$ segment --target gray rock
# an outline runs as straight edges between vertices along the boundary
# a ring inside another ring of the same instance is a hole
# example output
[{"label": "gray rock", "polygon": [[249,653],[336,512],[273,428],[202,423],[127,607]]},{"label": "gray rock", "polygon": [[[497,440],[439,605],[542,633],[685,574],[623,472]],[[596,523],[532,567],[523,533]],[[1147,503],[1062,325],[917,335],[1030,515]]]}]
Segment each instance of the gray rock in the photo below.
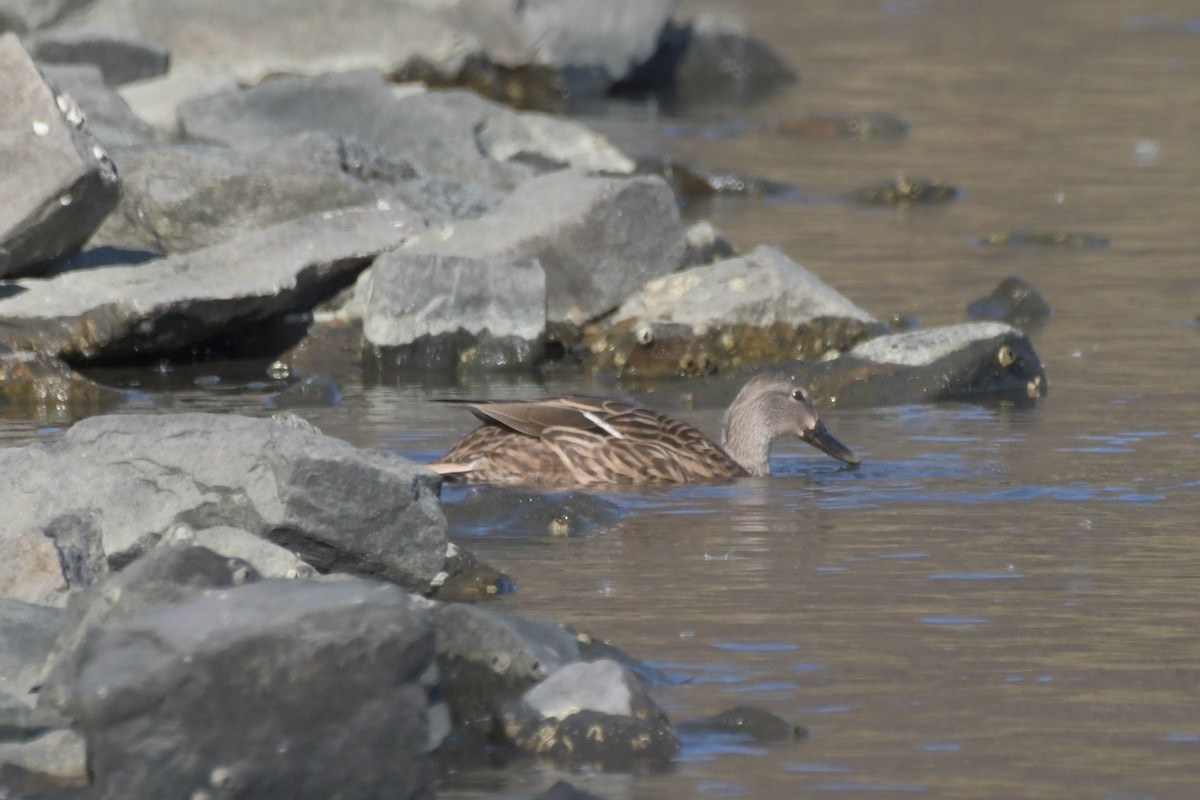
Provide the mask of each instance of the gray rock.
[{"label": "gray rock", "polygon": [[378,74],[360,71],[321,75],[311,78],[282,78],[248,89],[224,92],[190,101],[179,107],[180,130],[192,139],[242,148],[258,148],[303,131],[318,131],[352,142],[385,163],[411,165],[418,173],[506,192],[537,174],[567,166],[582,171],[632,173],[633,163],[601,137],[576,123],[535,114],[517,112],[467,91],[424,91],[414,87],[395,92]]},{"label": "gray rock", "polygon": [[149,549],[175,524],[183,522],[198,530],[225,524],[250,531],[293,552],[322,572],[339,571],[375,576],[423,589],[439,573],[444,559],[446,523],[437,498],[438,480],[433,473],[402,458],[359,450],[340,440],[308,433],[267,420],[228,415],[190,413],[173,415],[126,415],[94,417],[76,424],[57,442],[0,450],[0,470],[13,477],[0,485],[0,507],[8,508],[0,540],[69,512],[92,512],[110,566],[121,567]]},{"label": "gray rock", "polygon": [[198,795],[267,798],[384,797],[429,799],[434,795],[425,681],[431,668],[433,639],[427,612],[397,587],[362,582],[265,581],[205,595],[137,617],[91,641],[69,706],[87,740],[89,761],[97,792],[106,797],[193,797]]},{"label": "gray rock", "polygon": [[429,255],[403,248],[382,255],[371,268],[363,327],[364,338],[373,346],[391,348],[419,346],[422,351],[431,346],[431,341],[451,337],[455,343],[449,354],[449,366],[460,363],[465,348],[477,347],[481,338],[520,340],[527,345],[516,350],[527,357],[517,361],[529,363],[540,354],[540,344],[546,328],[546,275],[538,261],[532,258],[509,261],[486,261],[456,256]]},{"label": "gray rock", "polygon": [[[0,780],[12,788],[46,791],[50,789],[86,787],[89,781],[85,738],[71,729],[56,729],[25,741],[0,744]],[[5,780],[14,771],[20,776],[14,780]]]},{"label": "gray rock", "polygon": [[744,256],[697,267],[652,280],[637,294],[629,298],[612,316],[612,325],[627,322],[649,325],[684,325],[699,333],[737,323],[762,327],[783,323],[794,326],[822,317],[851,319],[868,323],[875,322],[874,318],[812,273],[797,264],[774,247],[760,246]]},{"label": "gray rock", "polygon": [[11,31],[21,35],[47,26],[89,4],[94,0],[0,0],[0,33]]},{"label": "gray rock", "polygon": [[565,665],[579,660],[579,642],[572,633],[557,623],[453,602],[435,608],[436,650],[446,695],[456,720],[464,725],[486,731],[492,726],[503,705]]},{"label": "gray rock", "polygon": [[121,96],[106,84],[98,68],[89,64],[62,65],[39,63],[39,68],[47,82],[59,93],[68,95],[78,106],[85,116],[88,131],[101,143],[113,159],[124,178],[124,157],[127,151],[153,146],[160,143],[163,137],[159,131],[136,115]]},{"label": "gray rock", "polygon": [[319,212],[372,204],[377,199],[371,187],[342,171],[339,141],[320,134],[296,136],[276,143],[272,149],[248,155],[228,148],[191,145],[156,148],[127,161],[122,170],[123,190],[120,206],[93,237],[91,244],[170,254],[182,253],[221,243],[242,234]]},{"label": "gray rock", "polygon": [[6,597],[0,597],[0,694],[6,694],[28,706],[33,706],[35,698],[29,694],[38,684],[43,667],[63,624],[63,613],[61,609],[28,603]]},{"label": "gray rock", "polygon": [[59,554],[52,540],[41,527],[30,527],[22,530],[11,530],[0,536],[0,596],[35,604],[54,606],[61,606],[66,603],[70,586],[64,573]]},{"label": "gray rock", "polygon": [[44,269],[47,262],[77,250],[118,202],[119,179],[103,148],[84,130],[82,112],[63,95],[54,95],[13,33],[0,36],[0,136],[5,142],[0,154],[0,276],[32,273]]},{"label": "gray rock", "polygon": [[1052,307],[1033,286],[1018,277],[1012,276],[1002,281],[988,296],[971,302],[967,308],[967,316],[973,320],[992,320],[1003,321],[1027,329],[1038,326],[1052,315]]},{"label": "gray rock", "polygon": [[739,102],[748,104],[761,99],[798,80],[798,74],[776,52],[761,40],[749,35],[741,21],[724,13],[698,14],[688,27],[684,52],[675,70],[673,99],[677,102],[696,105]]},{"label": "gray rock", "polygon": [[90,64],[99,69],[105,81],[112,86],[165,75],[168,70],[170,55],[167,48],[159,42],[142,35],[128,8],[121,4],[108,2],[94,2],[87,9],[29,37],[29,44],[36,60],[59,64]]},{"label": "gray rock", "polygon": [[1027,402],[1046,395],[1047,385],[1044,367],[1026,334],[1004,323],[970,323],[882,336],[857,345],[838,357],[821,363],[793,365],[797,374],[809,387],[818,402],[842,406],[873,406],[938,400],[989,397]]},{"label": "gray rock", "polygon": [[243,561],[261,576],[271,578],[305,578],[315,576],[316,570],[293,553],[245,530],[228,526],[217,526],[196,530],[184,524],[179,524],[170,529],[158,544],[158,547],[193,546],[207,549],[226,557]]},{"label": "gray rock", "polygon": [[14,348],[52,353],[73,362],[138,360],[169,355],[219,336],[232,337],[289,311],[306,310],[347,284],[374,256],[403,242],[424,225],[420,219],[393,211],[363,208],[317,214],[244,234],[227,242],[190,253],[131,266],[115,266],[61,274],[45,280],[28,279],[10,284],[10,291],[0,298],[0,341]]},{"label": "gray rock", "polygon": [[671,272],[682,264],[686,251],[684,230],[671,191],[659,177],[595,178],[564,170],[535,178],[523,184],[488,215],[425,234],[406,247],[408,251],[497,261],[536,258],[546,273],[547,321],[580,324],[610,311],[647,280]]},{"label": "gray rock", "polygon": [[678,751],[678,742],[666,716],[637,679],[615,661],[601,660],[596,662],[567,664],[525,693],[519,702],[509,704],[503,714],[504,731],[511,741],[528,752],[547,756],[571,765],[596,765],[608,769],[626,769],[638,762],[665,764]]},{"label": "gray rock", "polygon": [[0,345],[0,402],[3,406],[5,415],[10,418],[37,419],[43,424],[69,424],[80,418],[112,410],[124,404],[129,396],[123,391],[97,383],[72,370],[65,362],[45,354],[26,351],[6,353]]}]

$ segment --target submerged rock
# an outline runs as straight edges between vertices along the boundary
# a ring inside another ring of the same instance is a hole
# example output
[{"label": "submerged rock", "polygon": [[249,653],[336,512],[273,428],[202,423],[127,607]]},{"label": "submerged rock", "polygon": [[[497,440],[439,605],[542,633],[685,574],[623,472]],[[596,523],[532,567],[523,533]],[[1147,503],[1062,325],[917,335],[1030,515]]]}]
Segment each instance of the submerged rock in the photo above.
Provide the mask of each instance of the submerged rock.
[{"label": "submerged rock", "polygon": [[970,303],[967,308],[967,316],[974,320],[995,320],[1007,322],[1019,327],[1030,327],[1044,322],[1052,313],[1050,305],[1035,288],[1020,278],[1015,276],[1004,279],[991,294]]},{"label": "submerged rock", "polygon": [[120,181],[104,149],[85,129],[82,112],[66,95],[56,94],[45,82],[13,33],[0,34],[0,90],[7,99],[0,106],[0,136],[6,142],[0,153],[0,276],[36,274],[45,270],[48,262],[76,251],[118,202]]},{"label": "submerged rock", "polygon": [[0,416],[12,418],[45,420],[55,422],[70,422],[92,415],[111,410],[125,403],[127,399],[125,392],[96,383],[74,371],[64,362],[45,354],[29,352],[4,352],[0,349]]},{"label": "submerged rock", "polygon": [[993,232],[974,240],[980,246],[1040,247],[1095,248],[1104,248],[1110,245],[1110,239],[1092,233],[1057,230],[1016,229],[1008,232]]},{"label": "submerged rock", "polygon": [[774,742],[807,736],[807,730],[800,726],[794,725],[767,711],[751,706],[740,706],[706,717],[679,722],[676,727],[679,734],[685,737],[699,737],[715,735],[735,736],[743,740],[757,742]]},{"label": "submerged rock", "polygon": [[583,493],[552,493],[527,491],[510,487],[472,486],[465,490],[463,498],[457,502],[446,501],[445,510],[453,537],[509,535],[507,536],[554,537],[576,536],[600,526],[613,525],[625,514],[619,506],[595,495]]},{"label": "submerged rock", "polygon": [[739,173],[716,170],[699,164],[681,162],[670,157],[652,159],[644,158],[639,161],[638,168],[640,172],[662,176],[672,187],[684,203],[707,200],[717,196],[739,196],[775,200],[796,195],[796,189],[791,185]]},{"label": "submerged rock", "polygon": [[869,141],[894,141],[902,139],[908,135],[910,127],[904,120],[889,114],[854,115],[850,114],[829,114],[780,119],[770,124],[767,129],[772,133],[783,136],[817,140],[842,139]]},{"label": "submerged rock", "polygon": [[858,189],[850,195],[849,199],[853,202],[866,206],[898,206],[943,204],[955,201],[961,196],[961,190],[938,179],[914,179],[902,174],[894,179],[883,183]]}]

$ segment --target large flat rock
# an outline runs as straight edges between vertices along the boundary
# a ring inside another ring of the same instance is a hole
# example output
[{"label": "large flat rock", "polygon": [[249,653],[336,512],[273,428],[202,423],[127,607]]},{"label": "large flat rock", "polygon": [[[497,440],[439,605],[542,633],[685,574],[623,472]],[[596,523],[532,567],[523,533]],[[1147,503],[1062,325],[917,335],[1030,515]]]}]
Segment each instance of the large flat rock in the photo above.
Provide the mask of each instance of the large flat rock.
[{"label": "large flat rock", "polygon": [[0,341],[15,350],[33,350],[52,354],[73,362],[139,361],[168,355],[218,336],[231,336],[292,310],[306,310],[346,285],[379,253],[399,245],[425,226],[421,218],[395,211],[382,211],[372,207],[319,213],[241,235],[224,243],[185,254],[142,263],[66,272],[47,279],[27,279],[0,285]]}]

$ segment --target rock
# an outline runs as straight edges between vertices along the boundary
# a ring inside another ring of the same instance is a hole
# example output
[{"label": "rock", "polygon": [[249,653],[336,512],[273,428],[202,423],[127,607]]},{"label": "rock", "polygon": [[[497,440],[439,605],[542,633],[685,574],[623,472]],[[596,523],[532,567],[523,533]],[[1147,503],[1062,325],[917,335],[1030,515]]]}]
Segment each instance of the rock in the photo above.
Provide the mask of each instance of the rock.
[{"label": "rock", "polygon": [[794,186],[737,172],[717,170],[700,164],[682,162],[668,155],[663,157],[643,158],[638,161],[639,172],[660,175],[667,180],[684,204],[707,201],[719,196],[731,196],[750,197],[777,201],[795,197],[798,193]]},{"label": "rock", "polygon": [[31,603],[50,606],[61,606],[66,603],[70,586],[64,574],[58,551],[52,539],[47,536],[42,528],[31,527],[0,536],[0,596]]},{"label": "rock", "polygon": [[684,266],[688,267],[705,265],[734,257],[738,250],[726,236],[705,219],[688,227],[686,233],[687,249]]},{"label": "rock", "polygon": [[128,398],[124,392],[97,383],[72,370],[66,363],[47,355],[30,352],[4,352],[0,347],[0,416],[60,423],[72,422],[81,418],[111,410],[123,405]]},{"label": "rock", "polygon": [[906,138],[910,130],[910,124],[893,114],[813,114],[800,117],[790,117],[777,120],[770,124],[767,129],[778,136],[793,137],[820,141],[835,139],[866,141],[898,141]]},{"label": "rock", "polygon": [[348,284],[374,256],[403,242],[424,224],[418,219],[396,212],[364,208],[317,214],[246,233],[224,243],[190,253],[131,266],[113,266],[11,283],[12,293],[0,298],[0,342],[18,350],[29,349],[54,354],[70,362],[124,362],[169,356],[221,337],[232,339],[289,311],[304,310]]},{"label": "rock", "polygon": [[441,231],[431,231],[407,246],[404,251],[502,262],[535,257],[545,272],[548,322],[569,322],[577,325],[610,311],[646,280],[671,272],[682,264],[686,251],[684,231],[671,192],[661,179],[647,176],[624,179],[593,178],[565,170],[526,181],[490,213],[477,220],[463,221]]},{"label": "rock", "polygon": [[1062,230],[1044,230],[1016,229],[1006,232],[998,232],[994,231],[974,240],[975,244],[983,246],[1088,248],[1106,248],[1112,243],[1109,238],[1086,232],[1078,232]]},{"label": "rock", "polygon": [[962,194],[961,190],[936,178],[932,179],[913,179],[901,173],[894,179],[878,184],[861,188],[852,193],[848,200],[867,207],[890,206],[933,205],[950,203],[958,199]]},{"label": "rock", "polygon": [[297,136],[277,143],[273,149],[249,156],[227,148],[199,146],[161,147],[129,160],[122,172],[124,189],[120,206],[93,238],[93,243],[133,250],[147,250],[167,254],[183,253],[229,240],[241,234],[320,212],[374,204],[376,195],[369,186],[342,171],[339,141],[323,135]]},{"label": "rock", "polygon": [[1044,368],[1030,341],[1022,332],[1006,324],[989,322],[956,325],[878,337],[853,347],[839,357],[817,364],[798,364],[793,367],[819,403],[841,406],[872,406],[952,399],[998,398],[1026,402],[1046,395],[1047,387]]},{"label": "rock", "polygon": [[445,694],[450,704],[452,715],[459,724],[486,732],[491,729],[504,703],[520,695],[534,685],[566,664],[579,660],[579,648],[576,636],[554,622],[457,603],[438,605],[434,613],[437,657]]},{"label": "rock", "polygon": [[62,609],[29,603],[8,597],[0,597],[0,696],[8,695],[26,706],[33,706],[36,698],[29,693],[38,686],[44,664],[53,647],[63,621]]},{"label": "rock", "polygon": [[46,84],[13,33],[0,35],[0,137],[6,142],[0,156],[0,240],[0,277],[42,271],[48,262],[77,250],[118,202],[119,179],[103,148],[85,131],[81,111],[63,95],[56,95]]},{"label": "rock", "polygon": [[537,795],[533,800],[604,800],[600,796],[586,791],[581,790],[564,780],[558,780],[545,791]]},{"label": "rock", "polygon": [[573,663],[564,666],[524,694],[519,702],[509,704],[504,713],[504,730],[508,738],[522,749],[572,766],[593,765],[605,769],[628,769],[638,763],[665,764],[677,753],[678,742],[666,716],[634,677],[614,661],[602,660],[590,663]]},{"label": "rock", "polygon": [[156,548],[187,547],[197,547],[207,549],[227,558],[245,562],[259,575],[270,578],[303,578],[315,576],[316,570],[293,553],[245,530],[229,526],[217,526],[196,530],[184,524],[175,525],[159,542]]},{"label": "rock", "polygon": [[368,158],[394,165],[409,164],[415,175],[431,175],[506,193],[535,175],[564,168],[631,174],[635,165],[608,142],[577,123],[536,114],[520,113],[465,91],[424,91],[415,88],[395,93],[378,74],[359,71],[306,78],[281,78],[249,89],[220,93],[188,102],[179,109],[179,128],[192,139],[241,148],[261,148],[287,136],[307,131],[323,132],[365,149]]},{"label": "rock", "polygon": [[434,581],[434,586],[429,596],[445,602],[475,601],[503,594],[510,594],[516,591],[516,586],[511,578],[498,570],[480,561],[470,552],[454,544],[448,544],[447,556],[443,571]]},{"label": "rock", "polygon": [[342,393],[336,381],[326,376],[314,375],[300,379],[268,399],[269,407],[282,409],[291,408],[335,407],[341,403]]},{"label": "rock", "polygon": [[35,58],[39,61],[58,64],[91,64],[102,72],[105,82],[113,86],[164,75],[168,72],[170,53],[164,45],[142,34],[129,11],[128,4],[109,2],[90,2],[89,7],[30,37],[29,43]]},{"label": "rock", "polygon": [[89,4],[93,0],[3,0],[0,4],[0,33],[11,31],[22,35],[47,26]]},{"label": "rock", "polygon": [[47,526],[49,520],[67,513],[92,513],[109,566],[119,568],[146,552],[176,524],[185,523],[197,530],[225,525],[247,530],[293,552],[322,572],[347,572],[396,581],[423,591],[441,570],[445,555],[445,521],[437,498],[438,480],[433,473],[402,458],[357,449],[342,441],[263,420],[224,414],[94,416],[75,425],[56,442],[0,450],[0,470],[13,478],[0,485],[0,506],[8,509],[0,539],[15,531]]},{"label": "rock", "polygon": [[98,794],[109,797],[231,796],[265,798],[383,797],[432,798],[434,778],[429,737],[427,683],[432,665],[433,638],[427,612],[397,587],[362,582],[265,581],[207,594],[133,619],[92,639],[68,705],[87,741],[90,767]]},{"label": "rock", "polygon": [[761,246],[744,256],[696,267],[649,281],[640,291],[627,299],[604,324],[584,333],[593,370],[615,369],[623,374],[650,377],[705,374],[797,359],[814,359],[831,350],[847,347],[884,328],[868,313],[774,248]]},{"label": "rock", "polygon": [[1003,321],[1019,327],[1028,328],[1042,323],[1053,313],[1049,303],[1029,284],[1020,278],[1015,276],[1004,279],[991,294],[970,303],[967,308],[967,316],[973,320],[994,320]]},{"label": "rock", "polygon": [[473,486],[465,490],[465,494],[459,502],[446,502],[444,509],[454,538],[479,536],[550,537],[577,536],[603,526],[613,525],[623,517],[625,512],[617,505],[592,494],[531,492],[509,487]]},{"label": "rock", "polygon": [[136,115],[121,96],[106,84],[100,69],[90,64],[62,65],[39,63],[39,68],[45,79],[57,93],[68,95],[78,106],[86,119],[87,129],[103,146],[116,163],[123,179],[125,156],[129,152],[161,144],[163,137],[159,131]]},{"label": "rock", "polygon": [[424,368],[453,367],[478,355],[481,341],[490,341],[492,350],[507,348],[507,357],[489,360],[486,367],[530,366],[541,354],[541,343],[546,327],[546,275],[536,258],[486,261],[472,258],[426,254],[402,248],[383,255],[371,267],[363,327],[364,339],[373,346],[390,350],[386,357],[398,365],[416,364]]},{"label": "rock", "polygon": [[737,103],[748,104],[758,101],[797,81],[798,73],[765,43],[748,35],[743,24],[727,14],[702,13],[686,24],[670,24],[665,28],[654,56],[614,88],[617,93],[638,95],[649,91],[658,94],[669,108]]},{"label": "rock", "polygon": [[0,742],[0,781],[6,786],[19,791],[42,792],[59,789],[88,786],[89,776],[85,741],[79,733],[69,729],[57,729],[25,741],[9,743]]}]

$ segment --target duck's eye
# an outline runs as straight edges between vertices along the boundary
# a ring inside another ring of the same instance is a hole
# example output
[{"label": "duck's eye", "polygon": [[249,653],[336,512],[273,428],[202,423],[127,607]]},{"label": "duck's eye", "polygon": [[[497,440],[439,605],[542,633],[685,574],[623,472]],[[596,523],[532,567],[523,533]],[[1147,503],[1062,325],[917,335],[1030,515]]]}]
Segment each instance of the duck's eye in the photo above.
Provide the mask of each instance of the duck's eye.
[{"label": "duck's eye", "polygon": [[805,393],[803,389],[797,389],[792,392],[792,398],[803,403],[806,399]]}]

